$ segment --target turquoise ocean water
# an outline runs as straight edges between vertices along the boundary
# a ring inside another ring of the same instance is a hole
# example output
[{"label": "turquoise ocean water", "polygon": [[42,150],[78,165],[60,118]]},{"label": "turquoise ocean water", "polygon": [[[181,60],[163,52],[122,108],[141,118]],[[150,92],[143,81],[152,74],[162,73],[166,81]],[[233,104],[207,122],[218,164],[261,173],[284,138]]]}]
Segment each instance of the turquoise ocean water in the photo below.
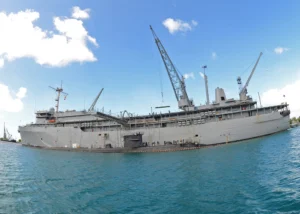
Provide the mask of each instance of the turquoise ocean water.
[{"label": "turquoise ocean water", "polygon": [[130,154],[108,154],[54,151],[29,148],[14,144],[0,143],[0,213],[300,213],[300,128],[296,128],[273,135],[243,142],[196,150],[168,153]]}]

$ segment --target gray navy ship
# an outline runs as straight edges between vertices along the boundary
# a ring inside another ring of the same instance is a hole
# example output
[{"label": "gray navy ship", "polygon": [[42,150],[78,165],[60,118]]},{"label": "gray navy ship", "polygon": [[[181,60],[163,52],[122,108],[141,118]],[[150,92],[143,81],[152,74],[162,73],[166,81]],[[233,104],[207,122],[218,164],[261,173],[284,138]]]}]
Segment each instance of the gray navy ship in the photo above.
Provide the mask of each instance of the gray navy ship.
[{"label": "gray navy ship", "polygon": [[55,109],[37,111],[35,123],[19,127],[23,145],[54,149],[91,149],[106,152],[139,151],[165,151],[178,150],[186,148],[200,148],[200,147],[234,142],[268,135],[289,129],[290,110],[287,103],[263,107],[258,105],[247,93],[247,88],[262,55],[260,54],[244,86],[239,76],[237,80],[239,87],[239,99],[228,99],[223,88],[215,88],[215,100],[211,103],[209,99],[207,75],[204,74],[206,93],[206,105],[196,106],[188,96],[185,85],[184,77],[178,72],[161,42],[150,25],[150,28],[166,69],[178,103],[179,111],[164,113],[150,113],[146,115],[135,116],[125,111],[117,116],[93,110],[103,90],[101,90],[89,109],[82,111],[59,111],[60,95],[67,96],[62,87],[54,88],[57,93]]}]

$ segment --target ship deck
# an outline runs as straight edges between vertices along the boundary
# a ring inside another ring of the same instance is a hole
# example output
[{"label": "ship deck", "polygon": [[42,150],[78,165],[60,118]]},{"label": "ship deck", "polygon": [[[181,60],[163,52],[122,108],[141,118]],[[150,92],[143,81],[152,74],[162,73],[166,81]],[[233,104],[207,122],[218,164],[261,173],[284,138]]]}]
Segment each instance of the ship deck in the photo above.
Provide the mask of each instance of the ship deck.
[{"label": "ship deck", "polygon": [[94,118],[87,120],[78,120],[78,117],[76,120],[62,121],[58,121],[55,123],[49,124],[31,124],[28,126],[56,126],[73,125],[82,127],[82,126],[86,127],[87,126],[91,127],[90,123],[96,123],[98,124],[102,122],[114,122],[111,124],[103,124],[103,126],[123,126],[124,128],[129,127],[134,124],[137,125],[148,124],[168,123],[172,123],[185,120],[197,119],[201,119],[211,117],[220,117],[228,115],[233,115],[244,114],[249,112],[249,116],[253,116],[253,113],[262,114],[269,112],[281,110],[287,108],[288,104],[284,103],[277,105],[271,105],[273,106],[255,108],[256,102],[248,102],[244,104],[235,104],[224,106],[216,106],[212,108],[198,109],[199,110],[187,111],[172,112],[164,113],[154,113],[147,115],[136,116],[130,117],[116,117],[99,112],[93,112]]}]

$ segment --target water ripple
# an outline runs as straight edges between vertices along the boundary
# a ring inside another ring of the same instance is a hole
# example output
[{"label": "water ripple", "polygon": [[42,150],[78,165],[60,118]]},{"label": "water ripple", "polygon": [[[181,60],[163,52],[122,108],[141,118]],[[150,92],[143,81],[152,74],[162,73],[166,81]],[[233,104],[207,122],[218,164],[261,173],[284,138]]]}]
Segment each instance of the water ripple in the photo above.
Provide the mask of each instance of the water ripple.
[{"label": "water ripple", "polygon": [[134,154],[108,154],[78,153],[55,151],[49,151],[24,147],[14,144],[0,143],[0,213],[292,213],[300,213],[300,128],[290,130],[274,135],[245,142],[191,151],[168,153]]}]

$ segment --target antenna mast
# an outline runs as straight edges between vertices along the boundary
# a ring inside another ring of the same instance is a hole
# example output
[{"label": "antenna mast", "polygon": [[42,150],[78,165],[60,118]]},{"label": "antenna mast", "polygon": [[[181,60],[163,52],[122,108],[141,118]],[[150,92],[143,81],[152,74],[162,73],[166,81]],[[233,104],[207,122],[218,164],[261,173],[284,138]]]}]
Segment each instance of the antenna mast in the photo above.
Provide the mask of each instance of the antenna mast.
[{"label": "antenna mast", "polygon": [[56,103],[55,108],[56,106],[56,112],[57,114],[59,110],[60,96],[62,94],[64,95],[64,99],[65,101],[68,95],[67,93],[63,92],[62,84],[61,83],[61,87],[54,88],[54,87],[49,86],[50,88],[57,92],[57,98],[55,99]]},{"label": "antenna mast", "polygon": [[183,76],[178,74],[178,72],[175,67],[169,56],[167,52],[162,44],[151,26],[150,27],[150,31],[151,29],[156,44],[158,48],[163,61],[166,69],[174,91],[176,98],[177,99],[179,108],[184,110],[188,110],[188,107],[194,107],[193,102],[189,99],[187,94],[185,85],[184,78]]}]

